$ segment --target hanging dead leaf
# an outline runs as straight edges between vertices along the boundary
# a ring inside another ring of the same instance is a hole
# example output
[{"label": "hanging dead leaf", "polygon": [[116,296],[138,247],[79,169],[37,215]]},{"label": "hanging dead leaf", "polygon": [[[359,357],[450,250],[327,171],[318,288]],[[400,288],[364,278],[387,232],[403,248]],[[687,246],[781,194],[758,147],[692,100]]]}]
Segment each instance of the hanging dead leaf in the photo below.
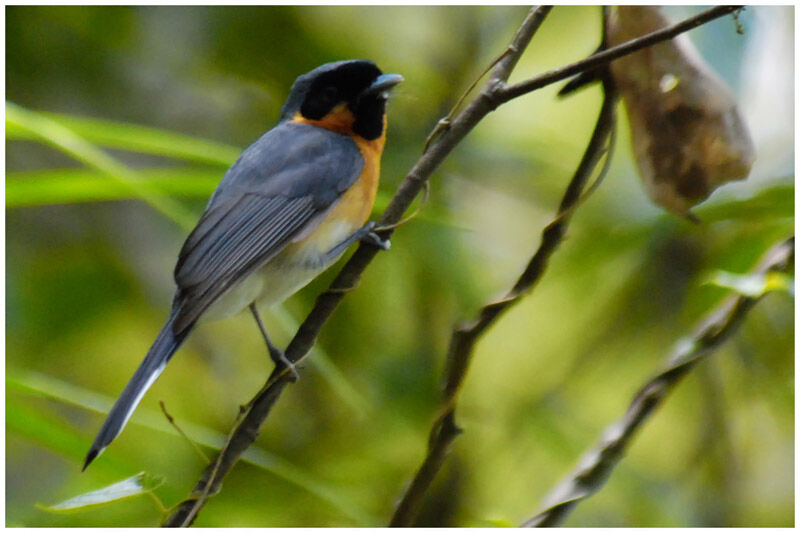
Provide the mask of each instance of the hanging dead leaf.
[{"label": "hanging dead leaf", "polygon": [[[755,158],[753,143],[740,115],[731,91],[703,60],[685,34],[661,43],[611,62],[611,73],[627,109],[635,158],[648,195],[654,202],[675,213],[697,221],[689,208],[704,200],[722,183],[746,178]],[[658,8],[653,6],[619,6],[612,9],[607,22],[607,45],[613,46],[668,26],[669,22]]]}]

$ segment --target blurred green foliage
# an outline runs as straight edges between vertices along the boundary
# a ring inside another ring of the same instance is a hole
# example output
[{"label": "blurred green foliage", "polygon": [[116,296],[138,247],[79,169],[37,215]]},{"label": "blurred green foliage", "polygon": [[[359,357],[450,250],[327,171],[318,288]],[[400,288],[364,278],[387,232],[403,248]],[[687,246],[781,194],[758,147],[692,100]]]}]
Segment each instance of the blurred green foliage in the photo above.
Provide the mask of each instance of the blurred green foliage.
[{"label": "blurred green foliage", "polygon": [[[191,438],[208,449],[220,445],[239,409],[259,388],[271,368],[258,332],[248,315],[200,326],[146,397],[125,432],[84,475],[80,463],[110,404],[125,384],[166,316],[172,289],[171,273],[180,244],[218,179],[240,150],[273,125],[293,78],[324,62],[362,56],[407,79],[391,101],[389,138],[383,164],[380,210],[420,153],[426,135],[478,72],[503,49],[527,9],[520,7],[6,7],[6,523],[27,526],[144,526],[158,524],[161,513],[149,498],[132,498],[80,513],[55,514],[39,509],[146,471],[166,480],[154,493],[168,506],[187,496],[204,463],[160,414],[159,398]],[[762,110],[791,108],[792,78],[755,76],[755,67],[792,72],[792,8],[755,7],[743,13],[744,37],[725,18],[691,33],[694,43],[738,93],[762,158],[748,181],[727,185],[696,211],[704,223],[698,227],[661,212],[647,201],[635,175],[623,113],[616,157],[606,182],[580,210],[538,288],[488,332],[478,345],[457,416],[464,431],[433,488],[419,525],[508,525],[520,522],[625,406],[640,384],[660,366],[670,347],[725,296],[728,290],[706,283],[713,272],[745,273],[771,245],[791,233],[794,224],[793,133],[790,114]],[[432,198],[419,217],[395,233],[391,252],[380,254],[328,323],[300,381],[283,394],[256,443],[197,519],[198,526],[382,525],[424,455],[428,429],[437,412],[443,358],[452,326],[509,286],[532,253],[587,142],[601,100],[596,87],[557,101],[553,85],[496,110],[461,144],[432,178]],[[730,343],[683,383],[641,434],[602,492],[578,507],[567,526],[793,525],[794,392],[792,299],[782,292],[765,297]],[[591,54],[599,37],[599,9],[557,7],[535,37],[512,81]],[[265,319],[282,345],[334,274],[335,267]],[[789,43],[788,51],[774,44],[782,34]]]}]

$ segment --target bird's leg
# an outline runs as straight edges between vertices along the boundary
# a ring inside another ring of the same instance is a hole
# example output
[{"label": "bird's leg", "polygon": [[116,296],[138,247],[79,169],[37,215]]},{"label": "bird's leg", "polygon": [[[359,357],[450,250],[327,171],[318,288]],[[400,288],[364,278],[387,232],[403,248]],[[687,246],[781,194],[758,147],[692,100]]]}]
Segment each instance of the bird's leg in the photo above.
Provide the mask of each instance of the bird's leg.
[{"label": "bird's leg", "polygon": [[391,242],[388,239],[384,240],[374,231],[376,224],[374,221],[370,221],[351,235],[346,239],[328,251],[326,255],[331,258],[337,258],[349,246],[355,242],[360,241],[371,244],[385,250],[389,250]]},{"label": "bird's leg", "polygon": [[294,364],[286,357],[284,351],[275,346],[270,340],[267,334],[264,326],[254,301],[249,307],[255,319],[268,348],[270,357],[276,366],[283,366],[289,369],[292,376],[292,381],[296,381],[300,378]]}]

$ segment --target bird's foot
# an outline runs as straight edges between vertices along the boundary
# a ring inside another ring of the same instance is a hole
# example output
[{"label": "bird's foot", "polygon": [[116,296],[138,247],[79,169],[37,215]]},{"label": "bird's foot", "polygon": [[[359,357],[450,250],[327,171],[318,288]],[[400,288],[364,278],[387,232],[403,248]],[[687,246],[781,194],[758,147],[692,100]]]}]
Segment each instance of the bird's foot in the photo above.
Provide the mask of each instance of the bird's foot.
[{"label": "bird's foot", "polygon": [[274,346],[269,346],[270,356],[277,368],[278,367],[282,367],[287,369],[291,375],[290,380],[296,383],[299,379],[299,374],[294,363],[287,358],[284,351]]},{"label": "bird's foot", "polygon": [[376,225],[375,221],[370,221],[362,228],[363,234],[360,239],[361,241],[378,247],[385,251],[389,250],[391,246],[391,243],[389,239],[384,239],[379,236],[374,229]]},{"label": "bird's foot", "polygon": [[387,251],[390,247],[390,241],[387,239],[383,239],[375,233],[376,222],[370,221],[356,231],[346,239],[327,252],[326,255],[332,259],[337,259],[345,250],[350,245],[358,241],[364,242],[378,247]]}]

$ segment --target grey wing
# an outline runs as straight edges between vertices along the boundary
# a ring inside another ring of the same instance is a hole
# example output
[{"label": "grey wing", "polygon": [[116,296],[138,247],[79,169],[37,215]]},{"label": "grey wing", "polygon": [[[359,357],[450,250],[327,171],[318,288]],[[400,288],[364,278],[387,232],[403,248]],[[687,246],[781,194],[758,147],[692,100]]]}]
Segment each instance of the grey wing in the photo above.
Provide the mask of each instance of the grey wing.
[{"label": "grey wing", "polygon": [[358,179],[363,168],[363,158],[354,142],[348,137],[311,126],[295,124],[283,124],[270,131],[246,151],[229,171],[212,197],[202,218],[183,246],[175,271],[175,280],[178,286],[177,300],[179,311],[173,326],[174,331],[179,333],[192,324],[221,295],[271,259],[337,201],[343,192]]}]

